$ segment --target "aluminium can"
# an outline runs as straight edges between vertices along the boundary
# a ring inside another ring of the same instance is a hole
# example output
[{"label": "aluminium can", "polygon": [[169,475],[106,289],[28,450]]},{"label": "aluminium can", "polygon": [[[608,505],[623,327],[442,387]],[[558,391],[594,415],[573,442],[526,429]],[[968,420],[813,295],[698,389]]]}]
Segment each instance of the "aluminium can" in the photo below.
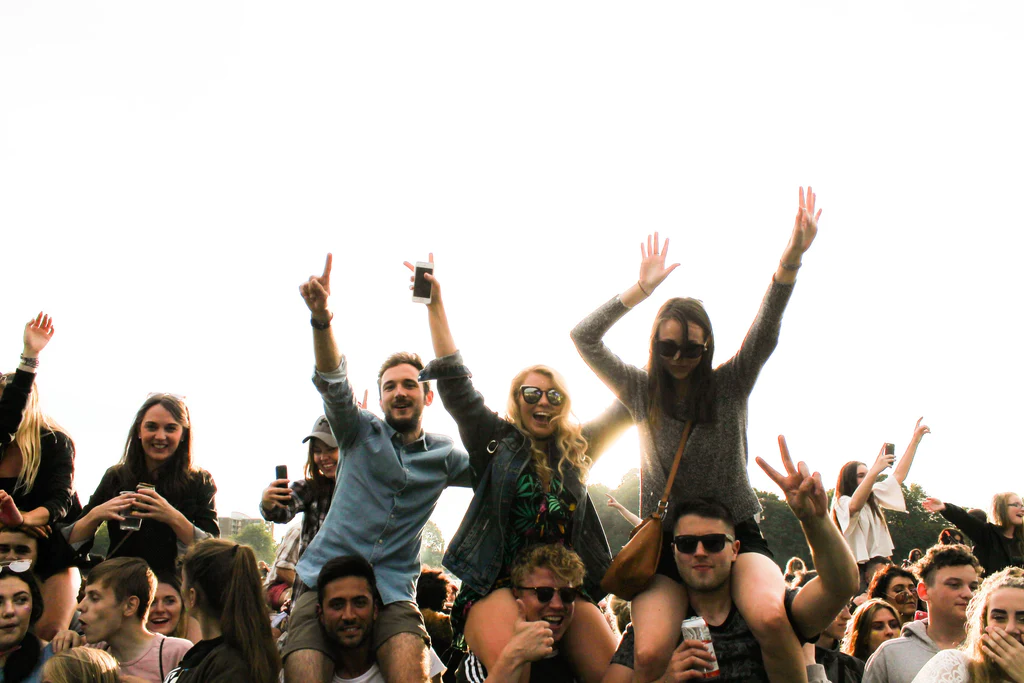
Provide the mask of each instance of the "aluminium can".
[{"label": "aluminium can", "polygon": [[[705,620],[701,616],[685,619],[681,626],[681,632],[683,640],[693,640],[703,642],[710,654],[715,657],[714,647],[711,637],[710,631]],[[717,659],[711,663],[709,668],[704,673],[704,678],[715,678],[721,676]]]}]

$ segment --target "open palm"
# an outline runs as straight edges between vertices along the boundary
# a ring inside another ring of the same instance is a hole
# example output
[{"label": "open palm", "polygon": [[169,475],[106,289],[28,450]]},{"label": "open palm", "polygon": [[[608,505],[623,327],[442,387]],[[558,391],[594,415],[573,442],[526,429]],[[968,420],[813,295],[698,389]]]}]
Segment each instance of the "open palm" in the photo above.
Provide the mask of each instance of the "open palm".
[{"label": "open palm", "polygon": [[639,281],[645,293],[649,294],[666,279],[671,272],[681,264],[676,263],[669,266],[665,265],[669,243],[669,239],[665,238],[664,245],[659,245],[659,234],[656,232],[648,237],[646,246],[641,242],[641,253],[642,259],[640,268]]}]

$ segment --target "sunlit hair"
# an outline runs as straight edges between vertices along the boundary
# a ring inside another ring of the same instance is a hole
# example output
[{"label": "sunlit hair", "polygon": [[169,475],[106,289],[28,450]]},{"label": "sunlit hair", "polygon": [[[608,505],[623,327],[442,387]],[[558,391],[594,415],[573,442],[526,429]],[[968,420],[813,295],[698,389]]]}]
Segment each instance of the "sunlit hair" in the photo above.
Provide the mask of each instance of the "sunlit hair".
[{"label": "sunlit hair", "polygon": [[118,603],[122,603],[132,597],[136,597],[139,603],[134,615],[141,621],[146,620],[158,586],[157,578],[144,559],[133,557],[120,557],[103,561],[91,570],[88,576],[86,587],[93,585],[100,585],[113,592]]},{"label": "sunlit hair", "polygon": [[[188,485],[190,476],[194,471],[192,452],[191,423],[188,409],[182,398],[171,394],[152,394],[143,404],[137,413],[126,441],[124,453],[119,467],[120,485],[123,490],[133,489],[140,482],[156,483],[159,491],[177,496],[184,492]],[[182,432],[178,447],[166,463],[162,464],[157,473],[158,482],[148,482],[152,476],[147,469],[144,450],[140,436],[140,430],[147,412],[156,405],[163,407],[181,427]]]},{"label": "sunlit hair", "polygon": [[308,444],[308,454],[306,463],[304,469],[304,478],[312,483],[313,493],[317,498],[329,494],[333,491],[336,481],[333,479],[324,475],[321,471],[315,460],[314,449],[314,444],[318,443],[326,450],[331,450],[329,445],[317,437],[310,437]]},{"label": "sunlit hair", "polygon": [[195,590],[196,610],[220,625],[225,643],[236,650],[248,665],[251,682],[255,683],[276,683],[281,664],[276,645],[271,635],[268,609],[262,594],[261,580],[254,553],[251,548],[227,540],[209,538],[193,544],[185,556],[183,563],[183,587],[185,591]]},{"label": "sunlit hair", "polygon": [[42,680],[54,683],[120,683],[120,671],[118,661],[107,651],[90,647],[75,647],[50,657],[44,666],[42,672]]},{"label": "sunlit hair", "polygon": [[[835,490],[831,516],[836,526],[840,527],[834,504],[840,496],[853,496],[858,486],[857,477],[857,469],[866,463],[856,461],[849,461],[841,468]],[[873,513],[884,522],[885,516],[872,491],[868,496],[867,503]]]},{"label": "sunlit hair", "polygon": [[510,575],[513,586],[521,586],[528,575],[537,569],[548,569],[557,577],[570,586],[578,587],[582,584],[585,574],[585,568],[580,557],[573,551],[561,544],[541,544],[526,547],[518,553],[510,569]]},{"label": "sunlit hair", "polygon": [[[714,336],[709,316],[699,300],[690,298],[672,298],[667,301],[658,312],[650,334],[648,371],[648,412],[647,419],[652,432],[657,429],[663,417],[673,413],[678,402],[682,398],[684,415],[702,423],[713,422],[716,416],[715,405],[716,390],[712,366],[715,344]],[[689,384],[686,396],[680,397],[676,395],[674,380],[666,368],[665,361],[656,350],[660,325],[667,320],[676,320],[682,327],[684,345],[689,337],[688,323],[693,322],[703,330],[708,344],[698,364],[688,377]]]},{"label": "sunlit hair", "polygon": [[[28,395],[22,420],[19,426],[14,439],[22,456],[22,467],[14,487],[14,492],[27,492],[32,489],[38,475],[41,458],[41,439],[43,431],[52,432],[58,439],[62,436],[67,439],[73,451],[73,443],[65,430],[53,419],[41,411],[38,387],[34,383]],[[13,380],[14,374],[3,375],[3,385]]]},{"label": "sunlit hair", "polygon": [[[175,572],[166,570],[156,572],[156,576],[158,584],[157,590],[159,590],[159,584],[167,584],[173,589],[177,596],[180,607],[180,614],[179,619],[171,634],[172,637],[187,639],[188,627],[188,609],[183,598],[181,582],[179,575]],[[156,594],[154,591],[154,603],[156,599]]]},{"label": "sunlit hair", "polygon": [[842,652],[866,662],[872,653],[869,649],[870,645],[871,624],[879,610],[888,610],[902,627],[902,621],[898,609],[884,599],[878,598],[872,598],[858,606],[847,625],[841,648]]},{"label": "sunlit hair", "polygon": [[993,574],[984,580],[980,589],[974,596],[967,607],[966,616],[967,637],[960,648],[968,657],[968,666],[972,683],[993,683],[1004,680],[1004,675],[1000,667],[985,656],[982,646],[982,637],[988,626],[988,610],[991,597],[998,590],[1005,588],[1024,590],[1024,570],[1014,567],[1009,567]]},{"label": "sunlit hair", "polygon": [[886,598],[893,580],[897,578],[904,578],[910,580],[916,589],[917,579],[914,574],[910,571],[894,564],[890,564],[875,573],[868,588],[869,597],[874,598]]},{"label": "sunlit hair", "polygon": [[[507,419],[522,432],[526,433],[518,401],[521,386],[530,373],[538,373],[550,379],[555,389],[561,393],[564,399],[559,413],[550,420],[555,427],[555,440],[559,453],[557,471],[564,476],[566,465],[578,469],[581,480],[585,479],[591,462],[586,453],[588,444],[582,433],[582,426],[573,419],[571,399],[563,377],[556,371],[544,365],[533,365],[522,370],[512,379],[507,404]],[[547,452],[532,444],[532,458],[535,471],[543,482],[550,482],[554,472],[548,462]]]},{"label": "sunlit hair", "polygon": [[982,569],[980,563],[968,547],[964,545],[956,544],[952,545],[936,545],[929,548],[926,554],[922,557],[910,568],[919,581],[924,583],[929,587],[933,586],[936,573],[941,569],[950,567],[967,566],[973,567],[980,576]]},{"label": "sunlit hair", "polygon": [[1013,543],[1015,551],[1015,555],[1020,556],[1024,555],[1024,525],[1014,525],[1010,520],[1008,501],[1013,497],[1020,498],[1016,493],[1011,492],[997,493],[992,500],[990,512],[991,523],[1005,530],[1013,529]]}]

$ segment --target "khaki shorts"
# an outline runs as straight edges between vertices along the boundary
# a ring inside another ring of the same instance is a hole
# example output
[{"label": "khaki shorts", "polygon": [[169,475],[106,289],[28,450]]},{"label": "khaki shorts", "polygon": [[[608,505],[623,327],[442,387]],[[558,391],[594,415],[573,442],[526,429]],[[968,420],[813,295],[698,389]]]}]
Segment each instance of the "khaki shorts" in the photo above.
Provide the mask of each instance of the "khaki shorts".
[{"label": "khaki shorts", "polygon": [[[282,652],[282,660],[294,651],[310,649],[321,652],[331,659],[336,661],[338,654],[338,646],[326,638],[317,614],[317,591],[304,586],[300,581],[296,583],[304,588],[298,597],[294,599],[288,622],[288,636]],[[401,633],[411,633],[422,637],[428,648],[431,644],[420,612],[414,602],[400,601],[385,606],[379,611],[374,626],[372,646],[375,652],[390,638]]]}]

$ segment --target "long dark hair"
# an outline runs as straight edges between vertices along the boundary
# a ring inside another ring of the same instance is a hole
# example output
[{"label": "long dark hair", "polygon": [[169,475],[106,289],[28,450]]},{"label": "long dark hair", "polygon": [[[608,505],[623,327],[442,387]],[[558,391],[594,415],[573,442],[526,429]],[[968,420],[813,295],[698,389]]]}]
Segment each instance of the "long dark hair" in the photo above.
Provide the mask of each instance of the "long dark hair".
[{"label": "long dark hair", "polygon": [[193,544],[183,560],[183,586],[196,591],[196,605],[206,616],[219,622],[225,643],[236,650],[248,665],[251,682],[256,683],[276,683],[281,667],[281,661],[271,633],[268,609],[262,594],[261,583],[255,556],[251,548],[221,539],[206,539]]},{"label": "long dark hair", "polygon": [[867,661],[871,654],[869,641],[871,632],[870,625],[876,613],[881,610],[888,610],[894,617],[898,624],[902,625],[902,619],[898,610],[886,600],[878,598],[871,598],[860,605],[854,612],[848,624],[841,648],[842,652],[863,661]]},{"label": "long dark hair", "polygon": [[[184,493],[192,476],[198,471],[193,467],[192,452],[191,423],[188,409],[182,398],[171,394],[152,394],[143,404],[136,415],[126,441],[124,454],[118,467],[121,488],[125,490],[134,488],[140,482],[146,482],[155,476],[157,488],[165,497],[170,496],[176,498]],[[182,435],[176,450],[154,475],[149,473],[146,464],[145,455],[139,434],[142,423],[147,412],[157,404],[167,410],[182,427]]]},{"label": "long dark hair", "polygon": [[[689,298],[671,298],[659,310],[651,331],[648,366],[648,422],[653,432],[665,415],[674,415],[678,401],[683,400],[683,415],[698,422],[713,422],[716,416],[715,405],[716,390],[712,368],[714,349],[714,337],[709,317],[700,300]],[[656,349],[659,326],[667,320],[675,320],[682,326],[684,342],[688,339],[688,322],[696,323],[704,332],[708,344],[698,365],[689,376],[689,385],[685,396],[677,396],[672,378],[665,366],[665,362]]]},{"label": "long dark hair", "polygon": [[[837,501],[840,496],[852,496],[855,492],[858,486],[857,477],[857,469],[865,463],[857,461],[849,461],[841,468],[835,489],[834,500]],[[867,505],[871,508],[872,512],[885,522],[885,516],[872,491],[869,495],[867,501]],[[841,528],[835,510],[835,505],[834,503],[831,515],[836,526]]]}]

